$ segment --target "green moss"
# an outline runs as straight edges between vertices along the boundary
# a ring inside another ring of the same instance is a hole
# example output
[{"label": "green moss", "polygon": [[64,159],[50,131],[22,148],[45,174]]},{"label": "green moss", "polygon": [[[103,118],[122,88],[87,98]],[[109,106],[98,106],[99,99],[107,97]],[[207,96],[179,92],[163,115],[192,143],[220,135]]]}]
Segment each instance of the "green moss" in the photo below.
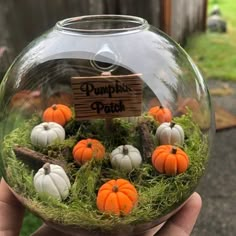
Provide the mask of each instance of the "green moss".
[{"label": "green moss", "polygon": [[123,144],[132,143],[133,143],[133,139],[134,137],[132,135],[135,128],[134,124],[133,124],[127,120],[117,118],[112,120],[109,125],[107,124],[110,121],[102,120],[95,120],[91,122],[89,121],[78,121],[74,120],[70,121],[66,127],[66,132],[72,134],[73,130],[77,127],[74,138],[78,141],[82,139],[92,138],[100,140],[106,147],[107,151],[112,151],[113,148]]},{"label": "green moss", "polygon": [[[151,118],[145,115],[134,122],[124,119],[114,119],[111,125],[112,132],[105,132],[106,123],[102,120],[87,123],[74,121],[74,125],[68,126],[70,134],[64,142],[51,145],[46,149],[37,150],[57,158],[64,158],[68,163],[71,169],[70,177],[72,185],[69,197],[64,201],[60,202],[48,196],[39,195],[35,190],[33,184],[33,177],[34,173],[20,161],[16,158],[11,146],[15,144],[23,145],[30,148],[35,149],[30,143],[29,137],[31,129],[40,121],[37,117],[31,119],[30,121],[26,122],[6,136],[4,141],[3,154],[7,172],[7,180],[16,192],[25,198],[25,203],[29,209],[44,219],[66,225],[79,225],[80,227],[93,230],[94,229],[109,230],[118,225],[136,224],[148,222],[163,216],[170,212],[182,203],[192,193],[196,186],[205,169],[205,165],[208,158],[208,142],[207,135],[203,134],[197,125],[192,122],[191,113],[175,118],[175,122],[181,124],[185,131],[186,135],[186,139],[183,148],[189,156],[190,160],[190,165],[186,172],[175,176],[168,176],[158,173],[152,166],[149,160],[145,160],[141,167],[128,173],[112,169],[109,160],[109,153],[113,148],[126,143],[132,144],[139,148],[140,146],[140,134],[137,127],[141,123],[145,121],[150,131],[150,135],[154,138],[154,136],[157,125]],[[104,214],[98,211],[96,204],[96,197],[99,187],[109,179],[123,178],[127,179],[134,184],[138,191],[139,197],[138,205],[135,207],[130,215],[123,217]],[[71,152],[73,146],[78,140],[90,137],[96,138],[103,142],[108,152],[104,160],[100,161],[92,160],[81,167],[74,164],[72,159]]]}]

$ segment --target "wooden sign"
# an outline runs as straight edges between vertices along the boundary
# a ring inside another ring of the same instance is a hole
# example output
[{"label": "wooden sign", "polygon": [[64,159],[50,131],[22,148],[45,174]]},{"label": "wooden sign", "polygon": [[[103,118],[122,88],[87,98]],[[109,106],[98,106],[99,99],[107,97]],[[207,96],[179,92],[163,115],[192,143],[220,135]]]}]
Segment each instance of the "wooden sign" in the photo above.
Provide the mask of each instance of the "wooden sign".
[{"label": "wooden sign", "polygon": [[142,100],[142,81],[139,76],[141,74],[121,75],[107,75],[84,77],[71,77],[71,83],[73,92],[74,106],[77,120],[95,119],[99,118],[104,119],[119,117],[125,117],[140,116],[142,107],[141,108]]}]

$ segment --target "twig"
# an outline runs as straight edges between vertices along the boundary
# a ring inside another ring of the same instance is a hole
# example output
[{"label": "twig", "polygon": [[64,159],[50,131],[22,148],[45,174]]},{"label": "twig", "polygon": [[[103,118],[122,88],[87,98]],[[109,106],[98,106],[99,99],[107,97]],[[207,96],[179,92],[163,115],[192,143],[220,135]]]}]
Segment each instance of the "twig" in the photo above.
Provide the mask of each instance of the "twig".
[{"label": "twig", "polygon": [[46,163],[54,164],[59,165],[67,172],[66,162],[64,162],[61,160],[51,158],[48,156],[30,149],[26,147],[19,146],[15,146],[13,149],[17,158],[22,161],[34,170],[37,171]]},{"label": "twig", "polygon": [[153,150],[154,150],[154,142],[151,135],[148,127],[146,123],[145,122],[141,122],[139,125],[139,129],[141,138],[142,152],[143,158],[147,160],[149,160],[151,158]]}]

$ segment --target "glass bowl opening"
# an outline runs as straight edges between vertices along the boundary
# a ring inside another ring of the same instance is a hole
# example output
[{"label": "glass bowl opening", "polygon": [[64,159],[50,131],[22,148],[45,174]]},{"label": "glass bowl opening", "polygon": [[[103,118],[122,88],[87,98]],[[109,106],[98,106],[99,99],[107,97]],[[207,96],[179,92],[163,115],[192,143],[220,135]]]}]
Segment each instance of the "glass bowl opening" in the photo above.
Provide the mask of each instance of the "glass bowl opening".
[{"label": "glass bowl opening", "polygon": [[60,30],[76,32],[85,33],[92,33],[96,34],[100,33],[104,33],[108,34],[120,32],[127,32],[144,29],[148,25],[147,21],[139,17],[134,16],[116,15],[93,15],[89,16],[85,16],[70,18],[60,21],[57,24],[57,28]]}]

